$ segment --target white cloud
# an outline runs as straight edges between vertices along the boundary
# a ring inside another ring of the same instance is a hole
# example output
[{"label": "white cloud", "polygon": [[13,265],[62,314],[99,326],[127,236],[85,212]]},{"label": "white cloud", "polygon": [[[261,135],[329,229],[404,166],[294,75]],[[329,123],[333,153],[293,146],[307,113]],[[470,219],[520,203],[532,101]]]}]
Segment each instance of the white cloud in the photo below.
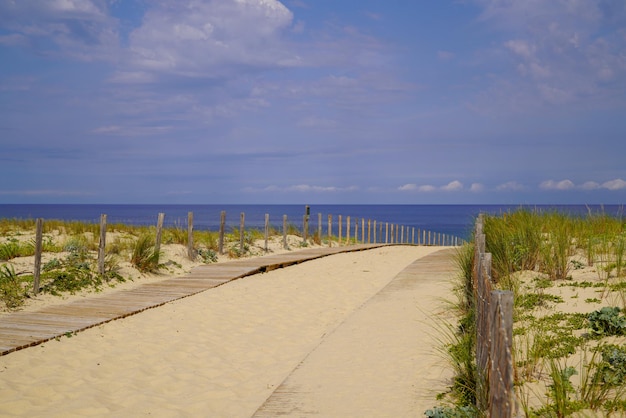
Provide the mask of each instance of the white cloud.
[{"label": "white cloud", "polygon": [[615,180],[608,181],[602,184],[602,187],[611,190],[617,190],[626,189],[626,181],[625,181],[621,179],[613,179]]},{"label": "white cloud", "polygon": [[459,181],[455,180],[442,187],[441,189],[445,191],[459,191],[463,189],[463,184]]},{"label": "white cloud", "polygon": [[593,181],[588,181],[579,186],[584,190],[593,190],[598,189],[602,186],[598,183]]},{"label": "white cloud", "polygon": [[530,59],[533,58],[536,50],[535,46],[530,44],[524,40],[510,40],[505,43],[506,47],[518,55],[526,59]]},{"label": "white cloud", "polygon": [[415,184],[406,184],[404,185],[399,187],[398,190],[403,191],[414,191],[418,189],[418,186]]},{"label": "white cloud", "polygon": [[519,191],[524,190],[527,188],[525,186],[517,182],[513,181],[509,181],[509,182],[504,183],[496,187],[496,190],[501,191]]},{"label": "white cloud", "polygon": [[576,187],[572,181],[565,179],[567,180],[558,181],[550,180],[544,181],[540,183],[539,188],[546,190],[570,190]]},{"label": "white cloud", "polygon": [[252,68],[280,67],[293,65],[297,60],[288,50],[281,40],[280,34],[292,24],[293,15],[283,4],[275,0],[244,0],[228,1],[212,0],[208,1],[188,0],[158,6],[146,12],[142,25],[130,34],[130,49],[132,53],[132,63],[135,69],[199,76],[227,76],[232,65],[243,65]]},{"label": "white cloud", "polygon": [[22,0],[18,1],[0,2],[0,28],[11,33],[3,36],[2,43],[22,46],[52,55],[66,55],[77,59],[90,61],[94,60],[109,59],[119,56],[120,51],[119,44],[118,21],[110,16],[106,2],[95,0],[55,0],[49,1]]},{"label": "white cloud", "polygon": [[419,185],[412,183],[408,184],[398,187],[398,191],[406,191],[413,192],[411,191],[420,192],[433,192],[438,190],[451,192],[463,190],[463,184],[459,181],[455,180],[443,186],[438,187],[431,185]]},{"label": "white cloud", "polygon": [[359,190],[358,186],[349,186],[345,187],[333,186],[323,186],[303,184],[297,184],[299,185],[281,186],[273,185],[261,188],[246,187],[243,191],[250,192],[280,192],[321,193],[329,193],[350,192]]},{"label": "white cloud", "polygon": [[626,59],[622,53],[626,48],[626,39],[621,28],[626,20],[626,8],[623,1],[585,0],[530,0],[520,1],[498,0],[474,0],[484,9],[479,20],[499,29],[505,39],[499,51],[492,51],[491,58],[506,56],[501,53],[506,52],[521,79],[516,80],[514,71],[504,72],[502,76],[494,76],[494,83],[511,82],[516,88],[496,98],[491,98],[492,105],[502,108],[501,99],[518,106],[522,99],[528,101],[528,106],[536,107],[538,103],[553,104],[573,103],[583,100],[613,98],[610,82],[624,84],[626,80]]},{"label": "white cloud", "polygon": [[473,192],[481,192],[485,190],[485,188],[483,184],[479,183],[472,183],[470,187],[470,191]]}]

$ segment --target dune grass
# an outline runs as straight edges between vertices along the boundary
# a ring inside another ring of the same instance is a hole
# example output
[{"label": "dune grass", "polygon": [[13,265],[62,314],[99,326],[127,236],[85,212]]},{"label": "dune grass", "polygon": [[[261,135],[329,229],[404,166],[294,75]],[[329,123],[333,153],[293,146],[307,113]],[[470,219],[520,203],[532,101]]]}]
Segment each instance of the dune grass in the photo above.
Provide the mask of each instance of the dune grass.
[{"label": "dune grass", "polygon": [[[626,271],[624,264],[626,225],[622,217],[612,217],[602,213],[590,213],[586,216],[572,216],[562,213],[520,209],[508,213],[484,216],[484,231],[486,238],[486,252],[492,253],[492,277],[494,289],[511,290],[514,294],[514,356],[516,396],[520,411],[525,417],[560,417],[592,414],[626,416],[626,337],[626,318],[623,314],[626,302]],[[440,396],[445,406],[431,411],[432,416],[463,416],[472,405],[472,400],[484,396],[475,376],[475,365],[471,363],[475,347],[467,347],[473,332],[473,252],[470,243],[457,254],[458,282],[456,288],[457,306],[470,309],[457,309],[459,316],[454,338],[446,338],[444,346],[450,363],[456,374],[448,392]],[[592,289],[597,296],[579,301],[583,312],[566,313],[559,308],[570,302],[557,295],[563,286],[573,289]],[[597,279],[578,282],[572,280],[572,274],[581,269],[596,270]],[[483,412],[475,410],[475,416],[483,416]]]}]

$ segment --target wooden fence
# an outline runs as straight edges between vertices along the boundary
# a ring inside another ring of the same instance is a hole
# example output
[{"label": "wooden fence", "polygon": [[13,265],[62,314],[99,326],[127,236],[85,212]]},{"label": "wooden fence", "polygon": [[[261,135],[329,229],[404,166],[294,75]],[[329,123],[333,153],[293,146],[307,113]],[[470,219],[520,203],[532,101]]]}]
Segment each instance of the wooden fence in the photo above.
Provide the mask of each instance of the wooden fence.
[{"label": "wooden fence", "polygon": [[[371,243],[397,244],[439,246],[458,246],[465,242],[461,239],[454,236],[386,222],[385,223],[363,218],[356,218],[328,215],[327,220],[326,244],[324,242],[322,219],[322,214],[318,212],[316,230],[314,235],[310,236],[310,216],[309,209],[307,205],[302,220],[302,229],[298,230],[296,225],[288,223],[287,215],[282,215],[282,224],[283,248],[288,249],[287,235],[291,231],[297,232],[302,238],[305,244],[311,239],[323,245],[336,246]],[[39,218],[36,222],[34,285],[34,294],[39,292],[40,263],[42,248],[42,237],[43,219]],[[98,254],[98,268],[99,274],[104,274],[107,220],[107,214],[102,214],[100,218],[100,232]],[[192,261],[196,255],[193,239],[194,217],[192,212],[188,212],[187,223],[187,255]],[[227,215],[225,211],[221,211],[218,238],[218,254],[224,254],[226,223]],[[162,231],[164,223],[165,213],[158,213],[156,227],[155,250],[160,251]],[[245,213],[241,212],[239,218],[239,250],[243,255],[245,246]],[[268,241],[271,229],[270,220],[270,215],[266,213],[264,227],[265,251],[268,252]],[[333,225],[333,219],[337,219],[337,223]],[[354,233],[351,237],[351,226]]]},{"label": "wooden fence", "polygon": [[480,411],[486,411],[489,417],[507,418],[515,416],[516,410],[513,380],[514,374],[512,353],[513,303],[513,293],[509,291],[492,290],[491,267],[491,254],[485,252],[486,241],[483,231],[483,217],[479,216],[476,223],[475,236],[474,270],[473,274],[476,316],[476,355],[477,377],[477,406]]}]

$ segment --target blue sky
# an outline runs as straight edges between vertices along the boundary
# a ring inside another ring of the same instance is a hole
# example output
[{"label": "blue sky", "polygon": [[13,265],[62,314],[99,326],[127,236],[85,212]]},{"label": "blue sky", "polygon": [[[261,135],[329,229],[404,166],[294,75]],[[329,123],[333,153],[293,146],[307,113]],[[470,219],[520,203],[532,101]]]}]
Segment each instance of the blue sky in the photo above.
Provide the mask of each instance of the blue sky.
[{"label": "blue sky", "polygon": [[460,203],[559,203],[620,204],[626,201],[626,5],[623,0],[340,0],[0,0],[0,203]]}]

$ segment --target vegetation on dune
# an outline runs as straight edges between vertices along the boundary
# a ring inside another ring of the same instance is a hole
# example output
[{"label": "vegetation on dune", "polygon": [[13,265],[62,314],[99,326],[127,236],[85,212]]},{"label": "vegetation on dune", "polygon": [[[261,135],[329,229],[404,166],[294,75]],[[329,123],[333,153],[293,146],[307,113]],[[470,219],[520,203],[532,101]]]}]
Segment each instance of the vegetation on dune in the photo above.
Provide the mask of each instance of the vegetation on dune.
[{"label": "vegetation on dune", "polygon": [[[527,417],[549,417],[584,416],[588,413],[594,414],[623,416],[626,412],[626,317],[624,313],[626,302],[626,286],[624,260],[626,238],[625,221],[620,217],[612,217],[602,213],[590,213],[586,216],[576,217],[561,213],[521,209],[513,212],[484,216],[484,232],[486,240],[486,251],[492,254],[492,277],[494,289],[511,290],[514,294],[514,356],[516,397],[521,413]],[[444,405],[425,412],[426,416],[449,417],[482,416],[484,412],[474,410],[471,416],[467,411],[475,406],[475,400],[485,396],[483,388],[478,387],[475,362],[475,349],[473,269],[473,245],[469,244],[459,250],[456,259],[459,272],[456,288],[458,323],[453,335],[444,340],[442,349],[456,374],[447,392],[438,396]],[[562,295],[563,289],[569,289],[573,300],[579,296],[574,292],[590,289],[596,296],[577,301],[581,311],[572,313],[562,308],[568,302]],[[587,280],[574,281],[571,274],[585,271]]]},{"label": "vegetation on dune", "polygon": [[[44,253],[56,255],[42,264],[40,279],[40,292],[58,295],[86,290],[99,291],[105,286],[111,286],[129,279],[120,274],[121,264],[126,262],[141,273],[159,274],[169,265],[180,265],[164,258],[163,250],[155,248],[156,226],[139,226],[115,223],[107,225],[107,241],[105,250],[104,275],[98,274],[97,257],[99,242],[99,224],[51,219],[43,223],[42,249]],[[12,263],[23,257],[32,257],[35,252],[35,236],[36,219],[6,219],[0,220],[0,287],[0,299],[8,310],[20,308],[33,293],[33,269],[29,268],[25,271],[16,271]],[[238,226],[224,235],[224,252],[231,259],[263,254],[263,249],[255,247],[255,242],[265,239],[265,231],[257,228],[247,228],[244,232],[244,247],[240,246],[240,232]],[[219,233],[215,231],[192,230],[194,258],[203,263],[213,263],[218,261]],[[186,226],[177,224],[162,229],[161,245],[188,245],[189,234]],[[275,240],[282,237],[282,229],[270,226],[269,237]],[[302,236],[296,225],[288,224],[288,235]],[[310,240],[316,239],[311,235]]]}]

